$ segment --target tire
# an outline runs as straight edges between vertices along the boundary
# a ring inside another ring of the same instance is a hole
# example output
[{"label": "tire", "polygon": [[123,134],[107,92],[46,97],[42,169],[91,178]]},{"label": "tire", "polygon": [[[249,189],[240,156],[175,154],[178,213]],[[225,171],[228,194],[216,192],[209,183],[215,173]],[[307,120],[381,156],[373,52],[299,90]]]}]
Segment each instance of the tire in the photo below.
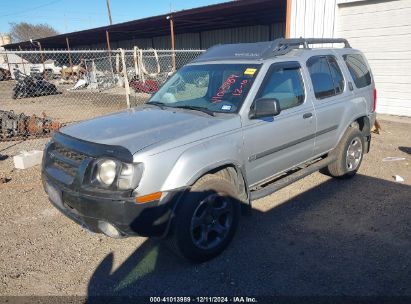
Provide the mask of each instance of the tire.
[{"label": "tire", "polygon": [[360,167],[363,158],[364,152],[364,137],[360,130],[355,126],[350,126],[347,130],[337,146],[329,155],[336,157],[336,160],[327,167],[325,171],[329,176],[340,178],[349,178],[354,177]]},{"label": "tire", "polygon": [[218,174],[208,174],[199,179],[182,199],[177,206],[175,216],[173,223],[171,236],[169,236],[168,243],[176,253],[193,262],[203,262],[212,259],[221,253],[228,245],[231,241],[238,225],[240,214],[240,203],[235,185],[223,175]]}]

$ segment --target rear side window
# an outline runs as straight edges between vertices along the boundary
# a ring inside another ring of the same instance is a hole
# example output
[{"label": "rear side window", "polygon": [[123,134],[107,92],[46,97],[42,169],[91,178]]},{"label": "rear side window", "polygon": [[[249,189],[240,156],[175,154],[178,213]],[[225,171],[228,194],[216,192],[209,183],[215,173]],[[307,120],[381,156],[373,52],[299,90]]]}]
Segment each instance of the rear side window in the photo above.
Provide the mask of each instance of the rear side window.
[{"label": "rear side window", "polygon": [[304,88],[299,65],[298,63],[288,63],[274,64],[267,73],[268,77],[263,84],[262,88],[256,98],[274,98],[278,100],[282,111],[299,105],[304,102]]},{"label": "rear side window", "polygon": [[342,93],[344,89],[344,79],[341,71],[335,58],[330,56],[328,59],[329,64],[332,77],[333,78],[335,93],[338,94]]},{"label": "rear side window", "polygon": [[362,88],[370,85],[372,81],[371,80],[371,74],[369,69],[362,56],[358,54],[353,54],[349,55],[344,55],[343,57],[345,62],[352,77],[357,88]]},{"label": "rear side window", "polygon": [[335,58],[332,56],[315,56],[310,58],[307,62],[307,67],[308,67],[314,90],[316,98],[321,99],[337,95],[343,92],[344,88],[344,78]]}]

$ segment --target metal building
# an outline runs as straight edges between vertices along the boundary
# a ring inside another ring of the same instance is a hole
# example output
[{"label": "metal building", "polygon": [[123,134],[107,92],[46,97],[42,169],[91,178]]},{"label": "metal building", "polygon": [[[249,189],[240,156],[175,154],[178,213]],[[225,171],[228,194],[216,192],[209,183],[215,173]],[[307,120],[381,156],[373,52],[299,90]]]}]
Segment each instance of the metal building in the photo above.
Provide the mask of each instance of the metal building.
[{"label": "metal building", "polygon": [[[219,43],[252,42],[271,40],[285,35],[286,0],[243,0],[229,2],[181,11],[170,14],[161,15],[112,25],[59,35],[38,40],[43,48],[66,49],[68,40],[71,48],[84,49],[106,48],[108,40],[111,49],[120,48],[131,48],[135,46],[142,48],[171,49],[170,15],[173,20],[175,44],[175,49],[204,49]],[[25,49],[34,47],[28,42],[12,44],[5,47],[11,49],[21,47]]]},{"label": "metal building", "polygon": [[410,98],[411,92],[411,0],[291,0],[290,37],[340,37],[347,38],[352,46],[362,50],[365,54],[372,68],[378,95],[377,112],[396,115],[411,116],[411,102]]}]

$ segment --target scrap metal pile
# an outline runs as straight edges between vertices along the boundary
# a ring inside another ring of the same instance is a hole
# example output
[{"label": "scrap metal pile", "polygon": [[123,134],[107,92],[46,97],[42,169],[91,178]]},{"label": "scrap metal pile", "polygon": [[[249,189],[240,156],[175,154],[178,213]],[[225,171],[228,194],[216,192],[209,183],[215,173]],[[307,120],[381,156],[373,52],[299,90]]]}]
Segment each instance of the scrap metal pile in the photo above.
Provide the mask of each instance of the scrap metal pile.
[{"label": "scrap metal pile", "polygon": [[25,75],[20,71],[16,69],[15,74],[16,83],[13,89],[12,99],[32,97],[60,94],[62,93],[57,90],[57,88],[55,85],[45,80],[40,74],[36,74],[32,76]]},{"label": "scrap metal pile", "polygon": [[[134,89],[135,93],[143,93],[152,94],[158,91],[158,90],[161,85],[160,78],[161,80],[161,67],[159,57],[157,50],[152,49],[148,50],[153,52],[152,60],[154,60],[155,64],[155,71],[151,73],[147,70],[146,66],[143,59],[143,51],[137,47],[134,47],[133,53],[134,69],[134,76],[129,83],[129,86]],[[167,78],[169,73],[165,73],[165,78]],[[149,55],[145,57],[150,57]]]},{"label": "scrap metal pile", "polygon": [[27,116],[23,113],[19,114],[16,114],[12,111],[4,111],[0,110],[0,141],[5,141],[14,140],[35,138],[40,137],[45,137],[50,136],[53,131],[57,131],[61,125],[58,121],[55,121],[48,117],[43,112],[43,117],[39,117],[35,115]]}]

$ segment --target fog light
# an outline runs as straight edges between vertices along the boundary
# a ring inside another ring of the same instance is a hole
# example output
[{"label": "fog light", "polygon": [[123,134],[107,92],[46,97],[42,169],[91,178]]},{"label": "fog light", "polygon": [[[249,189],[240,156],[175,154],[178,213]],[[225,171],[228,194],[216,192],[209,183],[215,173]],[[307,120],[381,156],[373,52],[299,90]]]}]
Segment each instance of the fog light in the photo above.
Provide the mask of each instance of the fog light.
[{"label": "fog light", "polygon": [[104,221],[99,221],[98,224],[99,229],[106,235],[113,238],[121,238],[122,235],[121,234],[116,227],[109,223]]}]

